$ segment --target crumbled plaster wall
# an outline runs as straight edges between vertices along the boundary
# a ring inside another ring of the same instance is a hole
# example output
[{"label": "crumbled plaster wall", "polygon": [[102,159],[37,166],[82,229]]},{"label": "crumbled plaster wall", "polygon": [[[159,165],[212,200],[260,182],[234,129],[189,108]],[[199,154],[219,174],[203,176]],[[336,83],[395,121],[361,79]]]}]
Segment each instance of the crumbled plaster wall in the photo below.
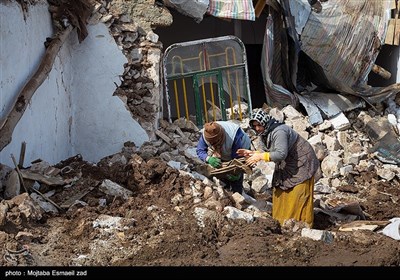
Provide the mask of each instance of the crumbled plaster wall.
[{"label": "crumbled plaster wall", "polygon": [[119,18],[122,16],[126,15],[130,17],[130,19],[147,32],[151,31],[153,27],[154,28],[160,26],[168,26],[172,24],[172,16],[166,8],[160,7],[155,4],[155,0],[138,0],[134,1],[118,0],[114,0],[110,2],[110,13]]},{"label": "crumbled plaster wall", "polygon": [[[63,85],[64,81],[60,71],[63,67],[63,61],[56,59],[53,68],[48,77],[36,91],[28,105],[22,117],[15,128],[12,137],[12,142],[0,152],[0,163],[14,167],[10,155],[13,154],[18,160],[22,141],[26,142],[25,162],[29,162],[38,158],[42,158],[54,163],[64,158],[72,153],[69,142],[70,138],[69,116],[71,115],[71,101],[66,89]],[[34,73],[45,51],[43,43],[52,33],[51,19],[47,9],[47,5],[39,4],[31,6],[27,9],[23,9],[17,2],[1,2],[0,5],[0,118],[5,117],[13,105],[16,98],[29,77]]]},{"label": "crumbled plaster wall", "polygon": [[132,142],[138,147],[150,139],[144,129],[134,120],[121,99],[113,95],[114,90],[121,84],[120,77],[124,70],[123,66],[127,61],[126,57],[121,53],[105,25],[101,23],[88,26],[88,36],[83,42],[79,44],[76,36],[70,37],[71,54],[70,63],[74,68],[72,80],[73,84],[73,129],[72,142],[74,150],[79,152],[86,160],[97,162],[102,158],[120,151],[125,142]]},{"label": "crumbled plaster wall", "polygon": [[[18,161],[22,141],[27,143],[25,158],[25,165],[39,158],[53,164],[80,153],[85,160],[93,162],[121,150],[125,142],[132,142],[139,147],[149,139],[145,130],[134,120],[121,99],[113,95],[121,82],[121,77],[124,73],[124,65],[128,60],[122,53],[108,29],[103,23],[88,26],[89,36],[79,45],[76,32],[72,32],[62,47],[47,78],[35,92],[25,112],[14,130],[11,143],[0,152],[0,163],[13,166],[10,154],[14,154]],[[15,1],[0,2],[0,38],[1,46],[0,59],[1,63],[0,104],[0,118],[5,117],[23,86],[36,70],[45,51],[44,43],[52,34],[52,24],[46,1],[24,7]]]},{"label": "crumbled plaster wall", "polygon": [[98,12],[96,20],[106,23],[111,33],[118,45],[122,50],[128,61],[124,66],[124,73],[121,77],[122,83],[115,92],[126,104],[133,116],[147,132],[150,138],[155,138],[154,130],[159,126],[158,121],[162,116],[162,80],[161,65],[163,44],[158,41],[158,35],[151,30],[158,26],[167,26],[172,24],[172,17],[167,9],[154,5],[155,0],[143,0],[133,1],[116,0],[112,1],[104,1],[98,2],[97,8]]}]

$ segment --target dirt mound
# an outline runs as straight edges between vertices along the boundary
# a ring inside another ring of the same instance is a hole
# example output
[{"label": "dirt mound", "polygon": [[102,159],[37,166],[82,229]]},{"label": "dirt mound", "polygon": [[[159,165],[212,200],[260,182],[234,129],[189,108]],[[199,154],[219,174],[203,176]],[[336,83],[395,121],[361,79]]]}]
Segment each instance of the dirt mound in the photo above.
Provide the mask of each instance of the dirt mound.
[{"label": "dirt mound", "polygon": [[[269,188],[261,192],[253,188],[255,172],[245,178],[247,196],[240,202],[214,178],[201,176],[204,165],[193,156],[193,143],[198,140],[199,131],[166,125],[165,135],[175,141],[146,143],[139,149],[128,143],[121,152],[104,158],[96,164],[86,162],[79,154],[52,166],[39,161],[26,170],[24,182],[31,191],[0,202],[0,241],[3,247],[0,265],[4,267],[19,266],[113,266],[121,267],[142,266],[251,266],[400,266],[400,245],[398,241],[381,233],[381,229],[388,224],[390,219],[400,216],[400,182],[394,166],[383,166],[369,155],[351,173],[322,178],[330,185],[316,188],[314,203],[315,216],[313,232],[308,232],[301,223],[290,221],[282,226],[271,217],[271,194]],[[347,146],[362,150],[362,144],[357,142],[356,132],[348,132],[356,139]]]},{"label": "dirt mound", "polygon": [[[75,204],[59,214],[43,213],[40,219],[18,219],[17,203],[8,203],[10,210],[7,214],[8,222],[2,226],[2,242],[8,257],[1,260],[1,266],[17,265],[22,266],[161,266],[356,266],[398,266],[400,262],[398,241],[369,230],[359,230],[351,232],[340,232],[337,225],[329,223],[329,217],[323,214],[316,214],[316,228],[327,229],[336,234],[333,241],[328,242],[312,240],[301,236],[301,227],[281,228],[278,222],[269,217],[255,218],[252,223],[242,219],[228,219],[223,209],[234,204],[227,191],[218,211],[212,211],[208,214],[199,215],[205,204],[203,199],[195,199],[204,196],[204,184],[170,167],[162,159],[152,158],[146,161],[137,154],[133,154],[126,164],[109,165],[105,159],[96,166],[76,157],[67,160],[56,166],[61,169],[67,166],[71,167],[70,177],[79,174],[80,178],[71,187],[57,187],[51,200],[60,205],[67,198],[83,189],[92,189]],[[357,193],[365,199],[362,207],[371,220],[387,220],[400,214],[397,202],[399,195],[399,185],[365,181],[370,186],[365,191]],[[128,199],[107,195],[99,189],[99,185],[106,178],[123,185],[134,193]],[[194,197],[192,190],[197,183],[200,194]],[[15,254],[9,253],[27,247],[25,254]],[[357,180],[363,180],[361,175]]]}]

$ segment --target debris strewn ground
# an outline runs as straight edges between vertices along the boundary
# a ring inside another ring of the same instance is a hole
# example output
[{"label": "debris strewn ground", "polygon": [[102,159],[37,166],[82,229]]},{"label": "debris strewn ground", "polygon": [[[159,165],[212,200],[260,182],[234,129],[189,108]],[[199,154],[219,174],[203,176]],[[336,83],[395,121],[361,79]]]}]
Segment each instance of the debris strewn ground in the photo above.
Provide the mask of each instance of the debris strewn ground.
[{"label": "debris strewn ground", "polygon": [[[399,199],[400,195],[399,166],[387,162],[372,149],[377,146],[368,135],[373,123],[365,122],[365,112],[351,112],[346,115],[352,125],[340,130],[326,123],[316,127],[308,126],[306,118],[290,117],[293,108],[284,108],[285,121],[308,136],[321,160],[321,174],[315,188],[315,223],[313,229],[307,229],[300,223],[289,221],[281,227],[271,216],[271,196],[270,181],[273,167],[268,164],[254,168],[251,173],[245,175],[245,194],[234,194],[224,189],[219,180],[207,175],[207,167],[196,158],[195,147],[200,131],[192,123],[177,119],[172,125],[161,121],[157,140],[144,144],[140,149],[127,142],[120,153],[106,157],[96,164],[86,162],[79,154],[52,166],[41,160],[19,169],[24,183],[22,187],[17,170],[4,166],[0,169],[3,199],[0,203],[1,266],[238,266],[400,266],[400,242],[380,231],[394,218],[400,217]],[[375,114],[371,120],[385,122],[385,118]],[[241,125],[251,135],[245,120]],[[385,134],[384,126],[373,126]]]}]

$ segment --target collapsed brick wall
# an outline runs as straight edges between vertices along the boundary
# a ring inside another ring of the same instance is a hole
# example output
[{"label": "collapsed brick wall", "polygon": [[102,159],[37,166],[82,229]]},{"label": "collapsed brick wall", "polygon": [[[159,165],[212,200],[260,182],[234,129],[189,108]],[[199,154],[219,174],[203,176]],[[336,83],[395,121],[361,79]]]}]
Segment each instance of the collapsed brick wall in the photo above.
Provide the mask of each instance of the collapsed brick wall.
[{"label": "collapsed brick wall", "polygon": [[122,83],[116,90],[114,94],[120,97],[125,103],[132,115],[147,132],[150,138],[155,137],[154,133],[154,129],[158,127],[158,121],[162,114],[162,81],[161,62],[163,45],[158,40],[158,36],[151,30],[159,26],[167,26],[172,24],[172,17],[168,10],[154,5],[154,1],[146,0],[131,1],[115,0],[98,1],[95,9],[97,18],[95,19],[106,24],[109,28],[110,32],[126,57],[129,61],[124,66],[125,70],[121,78]]}]

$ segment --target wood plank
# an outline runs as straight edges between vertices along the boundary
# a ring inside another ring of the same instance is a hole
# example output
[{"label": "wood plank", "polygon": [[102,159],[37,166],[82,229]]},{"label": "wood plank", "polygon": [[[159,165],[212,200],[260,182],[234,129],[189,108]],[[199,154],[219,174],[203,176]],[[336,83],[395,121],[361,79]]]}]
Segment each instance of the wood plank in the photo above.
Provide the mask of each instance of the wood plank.
[{"label": "wood plank", "polygon": [[380,227],[377,225],[356,225],[358,226],[348,227],[341,227],[340,226],[339,231],[352,232],[350,231],[361,230],[368,230],[373,231]]},{"label": "wood plank", "polygon": [[354,221],[349,223],[343,224],[339,229],[339,231],[345,231],[364,230],[369,230],[373,231],[381,227],[383,227],[391,223],[389,221],[385,221],[369,220],[368,221],[364,220],[357,220],[359,221]]},{"label": "wood plank", "polygon": [[160,131],[158,129],[157,131],[156,129],[155,134],[158,136],[163,140],[169,145],[171,145],[172,144],[172,140],[166,135]]},{"label": "wood plank", "polygon": [[91,191],[93,190],[93,187],[92,187],[87,190],[84,190],[76,194],[69,198],[60,205],[60,206],[62,209],[66,209],[70,207],[74,204],[76,200],[78,200],[82,198]]},{"label": "wood plank", "polygon": [[392,9],[390,10],[395,9],[396,9],[396,1],[398,0],[392,0],[390,3],[389,9]]},{"label": "wood plank", "polygon": [[400,45],[400,19],[396,19],[395,22],[395,31],[394,36],[393,45],[398,45],[396,46]]},{"label": "wood plank", "polygon": [[[24,188],[27,193],[29,194],[27,187],[25,187],[22,174],[21,171],[18,166],[16,162],[15,158],[12,153],[11,155],[12,159],[16,168],[16,170],[19,176],[20,180],[20,182]],[[39,191],[32,187],[29,187],[30,190],[35,192],[40,195],[43,199],[50,203],[54,206],[59,210],[62,210],[58,205],[46,196]]]},{"label": "wood plank", "polygon": [[20,154],[18,167],[21,169],[22,167],[23,169],[25,155],[26,147],[26,143],[24,140],[21,144],[21,150]]},{"label": "wood plank", "polygon": [[27,179],[44,183],[50,186],[61,186],[66,184],[66,181],[60,177],[50,177],[40,174],[32,172],[28,170],[20,170],[21,172],[22,177],[25,179]]},{"label": "wood plank", "polygon": [[389,19],[387,31],[385,40],[385,44],[392,45],[393,45],[394,38],[395,32],[395,19]]}]

